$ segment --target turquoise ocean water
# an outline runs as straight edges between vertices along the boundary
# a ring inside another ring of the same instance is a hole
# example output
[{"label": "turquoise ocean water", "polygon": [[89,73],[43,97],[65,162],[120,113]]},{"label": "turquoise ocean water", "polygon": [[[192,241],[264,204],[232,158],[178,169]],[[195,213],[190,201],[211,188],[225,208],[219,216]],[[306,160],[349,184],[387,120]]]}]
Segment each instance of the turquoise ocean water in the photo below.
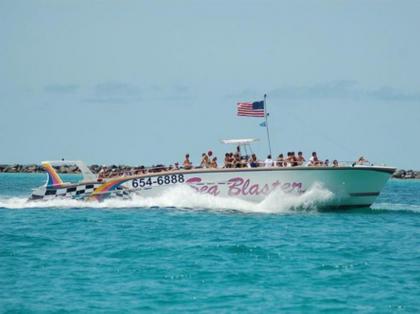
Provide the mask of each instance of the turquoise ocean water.
[{"label": "turquoise ocean water", "polygon": [[264,313],[295,312],[378,312],[420,312],[420,181],[390,181],[372,209],[320,212],[316,208],[316,194],[310,202],[298,199],[261,206],[247,203],[208,199],[182,193],[182,200],[174,193],[157,199],[126,201],[119,200],[101,204],[92,204],[64,201],[36,205],[25,203],[31,188],[42,184],[46,177],[41,174],[0,174],[0,312],[170,312],[255,312]]}]

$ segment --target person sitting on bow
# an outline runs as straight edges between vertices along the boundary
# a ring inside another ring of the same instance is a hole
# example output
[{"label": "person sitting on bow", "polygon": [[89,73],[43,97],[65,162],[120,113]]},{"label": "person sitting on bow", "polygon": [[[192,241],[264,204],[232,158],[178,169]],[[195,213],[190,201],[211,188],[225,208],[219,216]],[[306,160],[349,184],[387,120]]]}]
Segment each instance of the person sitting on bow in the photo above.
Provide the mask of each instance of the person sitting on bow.
[{"label": "person sitting on bow", "polygon": [[212,158],[212,159],[210,163],[210,168],[214,168],[213,169],[217,168],[217,157],[216,157]]},{"label": "person sitting on bow", "polygon": [[365,156],[360,156],[356,163],[358,165],[363,165],[367,163],[369,163],[369,162],[368,160],[363,157]]},{"label": "person sitting on bow", "polygon": [[209,166],[209,157],[206,153],[202,153],[202,159],[200,165],[201,168],[208,168]]},{"label": "person sitting on bow", "polygon": [[190,160],[189,159],[190,155],[188,154],[186,154],[185,157],[185,159],[183,163],[183,166],[185,170],[189,170],[192,169],[192,164]]},{"label": "person sitting on bow", "polygon": [[309,162],[310,167],[311,166],[318,166],[322,165],[322,162],[319,160],[316,152],[313,152]]}]

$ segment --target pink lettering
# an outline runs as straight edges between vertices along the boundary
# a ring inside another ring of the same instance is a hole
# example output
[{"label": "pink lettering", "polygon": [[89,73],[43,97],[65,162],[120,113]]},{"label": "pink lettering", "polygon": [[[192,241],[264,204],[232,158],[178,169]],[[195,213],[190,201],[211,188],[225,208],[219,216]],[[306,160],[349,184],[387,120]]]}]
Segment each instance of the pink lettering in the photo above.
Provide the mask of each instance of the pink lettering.
[{"label": "pink lettering", "polygon": [[241,192],[240,186],[242,185],[244,181],[242,178],[238,177],[234,178],[233,178],[228,181],[229,186],[228,195],[232,196],[236,196],[240,194]]},{"label": "pink lettering", "polygon": [[281,183],[277,180],[278,181],[275,181],[272,185],[272,190],[274,190],[279,186],[280,186]]},{"label": "pink lettering", "polygon": [[257,184],[255,184],[251,186],[249,192],[250,195],[258,195],[259,193],[259,185]]},{"label": "pink lettering", "polygon": [[283,191],[287,191],[290,187],[292,185],[289,183],[284,183],[281,188]]},{"label": "pink lettering", "polygon": [[217,196],[220,192],[217,185],[211,185],[213,186],[205,185],[199,187],[195,185],[202,182],[202,179],[198,177],[194,177],[189,179],[185,182],[188,184],[196,191],[200,193],[205,193]]},{"label": "pink lettering", "polygon": [[219,193],[218,186],[216,185],[214,185],[209,188],[207,193],[215,196],[219,195],[220,191]]},{"label": "pink lettering", "polygon": [[208,190],[208,186],[206,185],[204,186],[202,186],[199,191],[200,193],[204,193]]},{"label": "pink lettering", "polygon": [[194,184],[201,182],[201,178],[195,177],[189,179],[185,182],[190,185],[190,187],[197,191],[198,192],[200,192],[198,188],[199,187],[194,186]]},{"label": "pink lettering", "polygon": [[[268,195],[273,191],[278,188],[285,192],[291,192],[294,190],[301,192],[303,191],[303,184],[300,182],[288,182],[282,183],[278,180],[270,184],[264,184],[261,189],[260,184],[251,184],[251,179],[246,179],[239,177],[235,177],[228,180],[227,184],[228,190],[227,192],[229,196],[252,195]],[[221,193],[217,184],[205,185],[199,185],[197,184],[202,183],[202,179],[198,177],[193,177],[186,180],[186,183],[192,187],[192,188],[200,193],[204,193],[216,196]]]},{"label": "pink lettering", "polygon": [[248,179],[246,180],[245,181],[242,188],[242,195],[248,195],[247,188],[248,188],[250,184],[250,180]]},{"label": "pink lettering", "polygon": [[267,185],[269,184],[265,184],[262,189],[261,188],[260,194],[264,194],[265,195],[269,194],[270,190],[269,186]]},{"label": "pink lettering", "polygon": [[201,178],[197,177],[191,177],[193,178],[189,178],[186,182],[188,184],[194,184],[199,183],[203,180]]},{"label": "pink lettering", "polygon": [[300,182],[293,182],[292,186],[292,190],[295,189],[300,192],[301,190],[302,192],[302,183]]}]

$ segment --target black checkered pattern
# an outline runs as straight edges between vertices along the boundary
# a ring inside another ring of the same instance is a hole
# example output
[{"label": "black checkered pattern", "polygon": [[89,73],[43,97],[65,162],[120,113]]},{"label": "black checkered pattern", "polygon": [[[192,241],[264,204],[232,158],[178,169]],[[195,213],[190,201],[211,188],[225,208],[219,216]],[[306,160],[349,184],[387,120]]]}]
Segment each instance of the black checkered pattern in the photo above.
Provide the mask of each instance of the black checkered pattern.
[{"label": "black checkered pattern", "polygon": [[[47,188],[44,195],[32,195],[31,199],[46,199],[54,197],[71,198],[84,198],[89,196],[93,193],[95,189],[104,183],[91,183],[87,184],[76,185],[65,188]],[[122,197],[126,197],[129,195],[129,191],[125,188],[120,186],[116,190],[112,192],[114,196]]]},{"label": "black checkered pattern", "polygon": [[33,195],[32,198],[35,199],[40,199],[53,197],[74,198],[82,198],[88,196],[98,187],[103,183],[91,183],[89,184],[85,184],[72,186],[65,188],[47,188],[45,192],[44,196],[40,195]]}]

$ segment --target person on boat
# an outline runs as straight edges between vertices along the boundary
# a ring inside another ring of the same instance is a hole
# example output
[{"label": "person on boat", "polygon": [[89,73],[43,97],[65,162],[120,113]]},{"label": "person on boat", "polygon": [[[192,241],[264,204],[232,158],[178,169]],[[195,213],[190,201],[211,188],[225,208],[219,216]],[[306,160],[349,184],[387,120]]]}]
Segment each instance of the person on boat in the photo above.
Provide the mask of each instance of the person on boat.
[{"label": "person on boat", "polygon": [[217,164],[217,157],[216,157],[212,158],[212,159],[210,163],[210,168],[213,168],[214,169],[218,167]]},{"label": "person on boat", "polygon": [[189,170],[192,169],[192,164],[190,160],[189,159],[190,155],[188,154],[186,154],[185,157],[185,159],[183,163],[183,166],[185,170]]},{"label": "person on boat", "polygon": [[258,162],[257,158],[255,154],[252,154],[250,158],[248,163],[248,167],[253,168],[259,167],[258,166]]},{"label": "person on boat", "polygon": [[339,165],[337,160],[334,160],[333,163],[333,167],[338,167]]},{"label": "person on boat", "polygon": [[364,165],[365,163],[369,163],[369,162],[368,160],[363,157],[365,156],[360,156],[356,163],[358,165]]},{"label": "person on boat", "polygon": [[299,150],[297,158],[297,162],[298,166],[302,166],[306,160],[305,159],[302,152],[300,151]]},{"label": "person on boat", "polygon": [[105,176],[105,169],[102,167],[99,172],[98,175],[98,179],[103,179]]},{"label": "person on boat", "polygon": [[229,153],[229,161],[231,165],[231,167],[234,167],[235,166],[234,161],[235,163],[235,158],[233,153],[231,153],[233,152]]},{"label": "person on boat", "polygon": [[298,160],[296,155],[295,152],[291,152],[291,166],[294,167],[298,166]]},{"label": "person on boat", "polygon": [[229,153],[225,153],[224,164],[224,166],[222,167],[227,168],[231,168],[232,166],[231,162],[230,161]]},{"label": "person on boat", "polygon": [[274,165],[274,161],[272,159],[271,155],[268,155],[265,161],[264,162],[265,167],[273,167]]},{"label": "person on boat", "polygon": [[235,168],[242,168],[243,166],[240,156],[241,155],[237,153],[234,155],[234,159],[233,163]]},{"label": "person on boat", "polygon": [[240,155],[241,163],[242,163],[244,167],[246,167],[248,163],[248,161],[250,158],[250,156],[248,155],[242,155],[241,157]]},{"label": "person on boat", "polygon": [[283,167],[284,165],[284,155],[281,153],[280,153],[277,158],[276,162],[276,166],[279,167]]},{"label": "person on boat", "polygon": [[206,153],[202,153],[202,159],[200,165],[201,168],[208,168],[209,166],[209,157]]},{"label": "person on boat", "polygon": [[179,169],[179,164],[180,163],[176,162],[174,164],[174,169],[172,170],[179,170],[180,168]]},{"label": "person on boat", "polygon": [[324,166],[328,167],[329,165],[329,159],[326,159],[323,164],[324,164]]},{"label": "person on boat", "polygon": [[320,160],[319,160],[316,152],[313,152],[309,162],[310,167],[311,166],[318,166],[322,164]]},{"label": "person on boat", "polygon": [[291,156],[290,152],[287,152],[287,158],[286,156],[284,166],[287,167],[291,165]]}]

